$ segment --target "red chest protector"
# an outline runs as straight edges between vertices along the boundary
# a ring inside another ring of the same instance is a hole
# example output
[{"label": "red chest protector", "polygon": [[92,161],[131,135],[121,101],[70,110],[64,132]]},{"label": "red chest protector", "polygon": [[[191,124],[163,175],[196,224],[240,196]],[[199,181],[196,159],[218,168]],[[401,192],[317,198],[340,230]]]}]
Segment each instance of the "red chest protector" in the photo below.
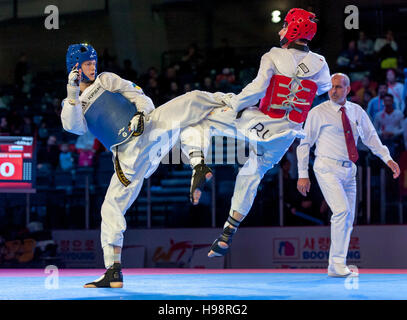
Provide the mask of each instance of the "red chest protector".
[{"label": "red chest protector", "polygon": [[301,123],[305,121],[317,91],[317,84],[310,80],[296,78],[292,78],[282,75],[274,75],[271,79],[264,98],[260,102],[259,109],[272,118],[283,118],[287,113],[288,119],[296,123]]}]

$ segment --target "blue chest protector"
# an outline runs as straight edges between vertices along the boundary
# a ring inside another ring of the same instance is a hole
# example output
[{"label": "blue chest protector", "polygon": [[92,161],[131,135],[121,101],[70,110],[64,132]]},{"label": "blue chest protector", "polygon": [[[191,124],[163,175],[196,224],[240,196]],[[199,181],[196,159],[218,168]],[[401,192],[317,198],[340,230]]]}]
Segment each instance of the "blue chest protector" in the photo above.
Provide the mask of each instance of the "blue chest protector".
[{"label": "blue chest protector", "polygon": [[120,93],[105,91],[94,101],[86,111],[84,115],[90,132],[109,150],[116,145],[123,143],[130,137],[132,133],[129,129],[129,125],[130,121],[137,111],[136,106],[127,99]]}]

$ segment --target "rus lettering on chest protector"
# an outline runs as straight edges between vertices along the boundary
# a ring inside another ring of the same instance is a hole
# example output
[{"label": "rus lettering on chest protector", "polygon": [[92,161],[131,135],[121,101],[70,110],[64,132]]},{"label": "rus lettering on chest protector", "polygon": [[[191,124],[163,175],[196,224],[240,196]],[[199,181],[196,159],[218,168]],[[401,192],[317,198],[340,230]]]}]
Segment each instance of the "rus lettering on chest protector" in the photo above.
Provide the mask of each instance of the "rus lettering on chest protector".
[{"label": "rus lettering on chest protector", "polygon": [[270,131],[268,129],[264,131],[265,127],[264,124],[260,123],[257,124],[249,130],[251,131],[255,130],[258,137],[265,139],[266,134]]}]

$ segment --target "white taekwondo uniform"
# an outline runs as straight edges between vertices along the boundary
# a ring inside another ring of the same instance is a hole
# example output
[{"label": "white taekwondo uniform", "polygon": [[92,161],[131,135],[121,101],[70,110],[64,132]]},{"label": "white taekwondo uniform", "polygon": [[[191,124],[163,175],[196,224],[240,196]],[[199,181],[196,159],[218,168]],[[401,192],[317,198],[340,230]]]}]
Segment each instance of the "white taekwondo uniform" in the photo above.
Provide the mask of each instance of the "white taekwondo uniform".
[{"label": "white taekwondo uniform", "polygon": [[[123,246],[123,233],[126,227],[125,213],[137,197],[143,184],[143,180],[149,177],[157,168],[161,160],[171,149],[179,138],[180,129],[198,122],[208,114],[216,103],[211,94],[193,91],[174,99],[155,109],[152,100],[144,94],[141,88],[129,81],[123,79],[115,74],[106,72],[99,75],[94,82],[81,93],[78,105],[70,105],[66,98],[63,102],[61,118],[64,129],[80,136],[88,130],[103,143],[105,147],[113,153],[113,159],[116,173],[112,176],[101,210],[102,221],[101,226],[101,242],[104,253],[105,267],[109,268],[113,263],[113,246]],[[129,128],[129,124],[136,111],[141,111],[146,114],[143,133],[136,137]]]},{"label": "white taekwondo uniform", "polygon": [[[310,51],[306,52],[292,48],[284,49],[275,47],[262,56],[259,70],[256,78],[241,91],[238,95],[213,93],[226,103],[225,108],[216,108],[200,124],[181,130],[181,138],[182,150],[186,155],[202,150],[206,156],[212,136],[227,136],[243,140],[248,139],[251,147],[249,158],[237,175],[231,206],[230,213],[235,210],[243,215],[247,215],[252,205],[257,192],[258,185],[266,172],[279,162],[292,143],[295,139],[304,137],[302,126],[316,94],[323,94],[331,88],[331,81],[328,66],[323,56],[314,53]],[[261,98],[260,107],[255,106]]]}]

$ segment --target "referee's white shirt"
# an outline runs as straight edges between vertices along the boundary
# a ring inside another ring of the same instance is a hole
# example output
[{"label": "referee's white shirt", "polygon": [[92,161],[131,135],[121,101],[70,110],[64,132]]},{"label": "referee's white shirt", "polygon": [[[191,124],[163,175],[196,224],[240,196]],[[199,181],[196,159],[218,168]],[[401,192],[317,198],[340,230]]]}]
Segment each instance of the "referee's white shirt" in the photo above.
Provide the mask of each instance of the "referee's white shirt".
[{"label": "referee's white shirt", "polygon": [[[310,148],[316,143],[315,154],[318,157],[325,157],[336,160],[345,161],[349,161],[348,153],[345,140],[340,109],[342,106],[330,100],[328,100],[311,109],[304,126],[306,137],[302,139],[297,149],[298,168],[299,178],[308,178],[308,169]],[[377,156],[386,163],[390,160],[392,160],[388,148],[382,144],[372,123],[366,112],[357,104],[347,101],[344,106],[352,128],[355,142],[357,144],[359,136],[363,143]]]}]

